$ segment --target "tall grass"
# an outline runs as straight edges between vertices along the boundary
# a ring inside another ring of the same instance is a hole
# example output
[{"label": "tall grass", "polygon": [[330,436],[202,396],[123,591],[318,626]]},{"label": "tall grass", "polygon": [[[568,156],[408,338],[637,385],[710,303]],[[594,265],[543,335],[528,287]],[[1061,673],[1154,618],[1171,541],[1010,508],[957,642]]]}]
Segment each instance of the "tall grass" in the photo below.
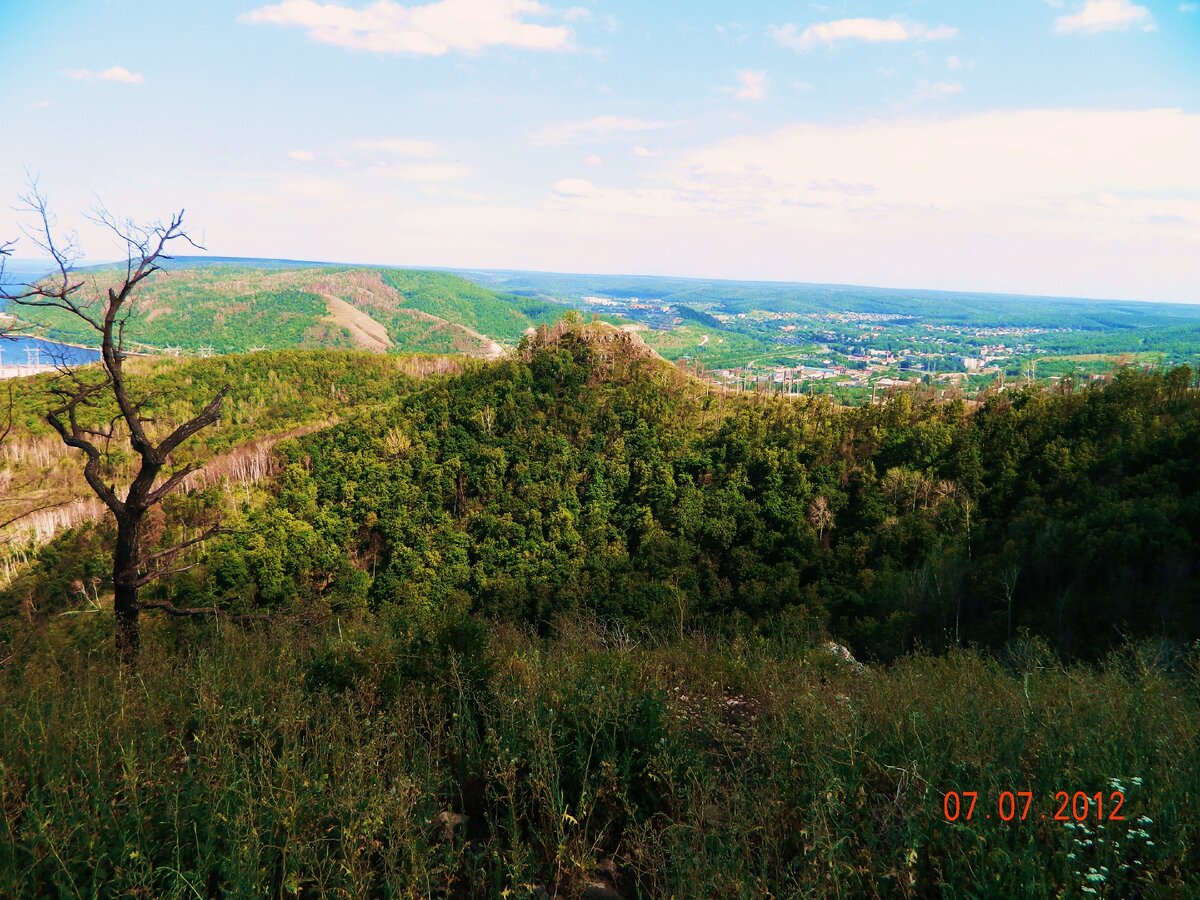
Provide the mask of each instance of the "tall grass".
[{"label": "tall grass", "polygon": [[[686,641],[642,648],[612,630],[572,622],[550,639],[466,622],[431,634],[407,628],[237,632],[208,625],[152,631],[138,672],[121,672],[86,621],[48,638],[0,679],[0,896],[315,897],[600,896],[603,888],[631,897],[958,896],[1197,895],[1200,869],[1195,853],[1200,786],[1200,694],[1195,669],[1166,670],[1134,649],[1098,668],[1062,667],[1033,646],[1004,664],[971,652],[905,658],[887,670],[858,670],[819,650],[793,650],[757,641]],[[1053,820],[1055,791],[1107,791],[1114,778],[1129,792],[1125,822],[1075,828]],[[1024,823],[999,823],[995,798],[1004,790],[1035,792],[1033,811]],[[978,790],[979,806],[971,824],[944,821],[943,793]]]}]

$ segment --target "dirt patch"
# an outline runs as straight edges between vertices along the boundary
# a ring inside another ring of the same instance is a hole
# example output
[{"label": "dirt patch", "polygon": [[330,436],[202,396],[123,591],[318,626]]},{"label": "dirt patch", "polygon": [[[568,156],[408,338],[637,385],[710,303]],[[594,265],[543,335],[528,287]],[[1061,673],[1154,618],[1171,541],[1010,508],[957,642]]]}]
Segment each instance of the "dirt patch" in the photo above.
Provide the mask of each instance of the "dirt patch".
[{"label": "dirt patch", "polygon": [[330,318],[334,324],[349,331],[356,345],[363,349],[383,353],[393,345],[385,327],[370,316],[347,302],[331,294],[325,293],[320,295],[326,300]]}]

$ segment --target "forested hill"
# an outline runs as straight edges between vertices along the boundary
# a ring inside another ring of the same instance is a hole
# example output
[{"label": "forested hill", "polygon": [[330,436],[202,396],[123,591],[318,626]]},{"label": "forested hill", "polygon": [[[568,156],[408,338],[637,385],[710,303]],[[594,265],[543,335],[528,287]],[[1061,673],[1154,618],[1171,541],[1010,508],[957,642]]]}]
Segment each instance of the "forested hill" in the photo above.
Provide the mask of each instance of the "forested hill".
[{"label": "forested hill", "polygon": [[[472,616],[544,627],[560,615],[583,612],[657,633],[681,634],[698,627],[834,637],[871,658],[890,658],[915,648],[974,643],[999,647],[1024,630],[1042,635],[1068,656],[1091,657],[1135,634],[1185,641],[1200,637],[1200,399],[1185,368],[1161,375],[1125,369],[1110,384],[1080,390],[1031,388],[994,395],[972,413],[960,402],[925,401],[908,393],[873,407],[843,408],[819,397],[786,399],[729,394],[686,377],[648,352],[635,337],[599,324],[556,329],[525,341],[518,356],[388,388],[392,402],[341,408],[341,423],[282,446],[281,474],[269,497],[228,513],[234,533],[213,544],[193,571],[156,589],[182,605],[243,609],[293,607]],[[61,586],[90,564],[59,544],[47,564],[9,587],[7,601],[49,611],[61,607]]]},{"label": "forested hill", "polygon": [[[175,262],[143,283],[125,336],[129,347],[147,352],[242,352],[254,349],[323,348],[355,348],[383,352],[458,353],[487,358],[498,356],[517,343],[527,329],[558,317],[564,308],[539,300],[503,294],[443,272],[243,260],[239,261],[195,259]],[[55,309],[24,307],[18,314],[50,339],[95,346],[98,336],[77,318]],[[116,271],[104,266],[80,271],[80,275],[101,289]]]},{"label": "forested hill", "polygon": [[[498,361],[300,350],[131,362],[129,377],[156,435],[187,419],[220,385],[230,388],[221,420],[175,459],[205,463],[204,474],[146,516],[147,550],[188,543],[171,572],[142,588],[143,652],[134,672],[113,653],[112,518],[104,508],[37,548],[11,546],[0,603],[0,896],[282,896],[941,896],[949,885],[996,884],[987,895],[1074,896],[1106,868],[1112,896],[1197,896],[1195,796],[1200,705],[1200,397],[1189,371],[1122,370],[1107,385],[1030,387],[990,395],[976,408],[908,390],[873,406],[841,407],[827,398],[734,393],[694,379],[654,355],[636,334],[599,323],[539,328]],[[80,484],[79,463],[38,420],[52,375],[20,380],[14,427],[0,451],[0,501]],[[1066,830],[1049,820],[1067,790],[1124,803],[1124,820]],[[105,443],[104,478],[129,483],[128,438]],[[93,435],[110,427],[114,401],[100,397],[77,413]],[[1028,790],[1031,821],[1009,822],[999,796]],[[974,822],[945,800],[979,794]]]}]

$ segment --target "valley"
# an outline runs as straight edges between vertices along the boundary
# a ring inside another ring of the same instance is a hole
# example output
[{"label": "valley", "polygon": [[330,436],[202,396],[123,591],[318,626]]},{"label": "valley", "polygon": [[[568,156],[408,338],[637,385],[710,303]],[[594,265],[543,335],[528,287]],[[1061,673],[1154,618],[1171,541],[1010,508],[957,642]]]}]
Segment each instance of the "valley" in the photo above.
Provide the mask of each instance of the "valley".
[{"label": "valley", "polygon": [[[715,385],[738,391],[828,395],[845,404],[873,402],[881,394],[909,388],[970,397],[1020,384],[1106,380],[1123,365],[1162,368],[1200,364],[1200,306],[892,290],[859,287],[473,270],[445,272],[253,260],[182,258],[150,282],[127,329],[130,349],[146,355],[188,356],[307,347],[355,348],[374,352],[460,354],[493,360],[511,351],[529,329],[554,321],[567,309],[637,331],[653,350]],[[55,310],[23,310],[23,320],[45,338],[90,346],[96,336]],[[88,274],[103,281],[103,267]]]}]

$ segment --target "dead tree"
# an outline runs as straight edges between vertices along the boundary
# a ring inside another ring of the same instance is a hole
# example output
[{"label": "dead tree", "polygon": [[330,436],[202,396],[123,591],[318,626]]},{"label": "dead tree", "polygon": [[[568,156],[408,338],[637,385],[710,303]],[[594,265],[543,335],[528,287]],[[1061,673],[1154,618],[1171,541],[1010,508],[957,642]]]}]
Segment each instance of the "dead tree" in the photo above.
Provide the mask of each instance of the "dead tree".
[{"label": "dead tree", "polygon": [[[157,608],[178,616],[217,613],[215,609],[187,610],[166,603],[140,604],[139,589],[157,579],[192,567],[178,564],[183,553],[217,533],[218,525],[183,543],[152,552],[145,546],[143,527],[147,513],[201,466],[194,463],[173,467],[172,454],[194,435],[217,421],[228,388],[222,388],[196,416],[157,439],[147,429],[154,421],[146,412],[151,396],[134,398],[124,367],[126,359],[125,334],[138,286],[161,268],[171,244],[180,240],[200,249],[184,230],[182,210],[167,222],[143,226],[117,219],[102,209],[91,220],[115,234],[125,248],[126,261],[111,287],[101,287],[98,280],[79,277],[74,268],[80,257],[73,238],[56,239],[46,199],[35,183],[22,202],[38,224],[24,234],[55,263],[54,273],[39,281],[0,291],[0,297],[20,306],[57,308],[79,318],[98,333],[101,357],[99,366],[60,366],[61,375],[51,390],[57,401],[46,417],[66,446],[82,452],[86,482],[111,512],[116,522],[116,540],[112,560],[116,645],[125,662],[135,662],[140,648],[139,613],[144,608]],[[106,479],[106,450],[122,429],[138,461],[136,474],[123,491]],[[107,424],[95,424],[95,409],[116,406],[117,413]]]}]

